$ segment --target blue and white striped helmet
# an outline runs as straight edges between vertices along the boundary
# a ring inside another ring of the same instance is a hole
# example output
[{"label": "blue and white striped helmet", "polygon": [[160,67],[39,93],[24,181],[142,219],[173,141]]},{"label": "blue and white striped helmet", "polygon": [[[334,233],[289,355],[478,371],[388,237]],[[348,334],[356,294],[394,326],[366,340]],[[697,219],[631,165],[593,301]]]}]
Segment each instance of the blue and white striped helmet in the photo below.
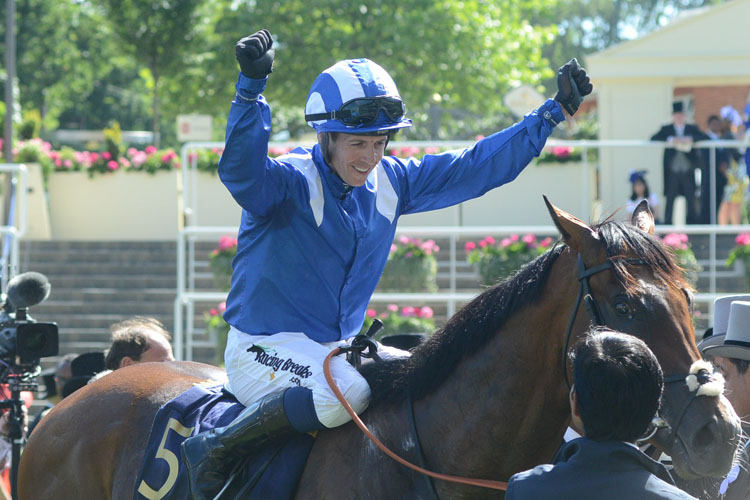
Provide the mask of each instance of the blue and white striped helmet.
[{"label": "blue and white striped helmet", "polygon": [[[389,74],[379,65],[366,58],[341,61],[323,71],[313,82],[307,99],[305,115],[325,114],[337,111],[345,103],[358,98],[389,96],[401,99],[395,83]],[[306,122],[318,132],[368,133],[399,129],[411,126],[411,121],[403,116],[394,120],[381,110],[375,122],[365,125],[348,125],[339,120],[330,118]]]}]

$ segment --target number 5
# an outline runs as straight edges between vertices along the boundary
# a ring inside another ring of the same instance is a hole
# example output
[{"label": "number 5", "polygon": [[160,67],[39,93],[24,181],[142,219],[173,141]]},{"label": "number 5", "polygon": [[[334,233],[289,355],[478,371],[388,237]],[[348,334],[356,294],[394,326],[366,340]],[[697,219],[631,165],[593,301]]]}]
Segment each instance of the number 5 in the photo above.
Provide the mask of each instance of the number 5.
[{"label": "number 5", "polygon": [[165,482],[158,491],[153,490],[143,479],[138,488],[139,493],[150,500],[160,500],[169,492],[174,485],[177,479],[179,464],[177,456],[170,450],[164,447],[170,430],[173,430],[183,437],[190,437],[192,433],[193,428],[187,428],[174,418],[170,418],[163,435],[157,452],[154,457],[165,460],[168,464],[169,472],[168,476]]}]

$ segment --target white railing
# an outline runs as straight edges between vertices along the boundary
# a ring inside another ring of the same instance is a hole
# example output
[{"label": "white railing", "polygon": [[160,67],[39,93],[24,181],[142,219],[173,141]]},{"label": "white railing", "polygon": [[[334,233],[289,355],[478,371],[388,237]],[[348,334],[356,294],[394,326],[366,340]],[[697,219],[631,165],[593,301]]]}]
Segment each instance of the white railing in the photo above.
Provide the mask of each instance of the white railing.
[{"label": "white railing", "polygon": [[8,281],[19,272],[19,241],[25,235],[27,227],[28,170],[25,164],[9,163],[0,163],[0,173],[12,173],[11,181],[13,185],[11,200],[7,205],[12,214],[13,224],[0,226],[0,238],[2,238],[2,253],[0,275],[0,286],[2,290],[6,290]]},{"label": "white railing", "polygon": [[[220,235],[237,234],[238,227],[232,226],[199,227],[193,224],[197,217],[197,166],[195,161],[190,161],[189,151],[202,148],[223,148],[223,142],[186,143],[182,149],[185,228],[179,232],[177,244],[177,295],[174,305],[174,344],[176,356],[180,359],[192,359],[195,345],[194,332],[195,303],[218,302],[226,299],[226,292],[196,290],[196,266],[195,245],[197,241],[216,241]],[[536,225],[530,226],[398,227],[397,234],[449,239],[449,287],[436,293],[376,293],[371,297],[372,302],[432,302],[445,303],[448,316],[452,315],[459,304],[465,303],[474,298],[479,292],[461,292],[457,290],[457,262],[459,240],[463,238],[475,238],[490,235],[503,235],[527,233],[555,235],[559,233],[553,225]],[[750,231],[750,225],[734,226],[699,225],[661,225],[656,227],[658,233],[680,232],[690,235],[709,235],[709,258],[703,272],[709,275],[708,291],[696,295],[695,302],[708,304],[709,320],[712,313],[713,299],[724,294],[716,290],[717,266],[717,235]],[[586,152],[591,148],[631,148],[635,147],[666,148],[666,143],[630,140],[590,141],[566,141],[548,140],[548,146],[568,146],[581,148],[583,168],[588,172],[589,164]],[[469,146],[473,143],[462,141],[439,141],[435,142],[394,142],[391,147],[396,148],[412,146],[424,147],[457,148]],[[715,148],[736,147],[742,145],[737,141],[706,141],[693,146],[711,149],[711,185],[715,185]],[[298,143],[271,143],[269,147],[289,148],[298,146]],[[712,203],[712,220],[716,220],[715,205],[715,189],[711,189]]]}]

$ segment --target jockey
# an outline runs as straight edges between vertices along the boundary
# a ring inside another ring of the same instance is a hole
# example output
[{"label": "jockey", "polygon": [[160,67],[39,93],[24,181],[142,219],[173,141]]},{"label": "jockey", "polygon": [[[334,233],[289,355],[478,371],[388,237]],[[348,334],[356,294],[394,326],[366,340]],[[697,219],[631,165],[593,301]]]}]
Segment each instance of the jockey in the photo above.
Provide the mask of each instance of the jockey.
[{"label": "jockey", "polygon": [[[541,150],[554,127],[564,120],[561,103],[571,115],[592,88],[585,71],[573,60],[560,69],[559,93],[514,126],[481,140],[468,149],[424,156],[422,160],[385,156],[386,145],[398,130],[411,126],[396,85],[386,70],[368,59],[343,60],[322,72],[312,84],[305,109],[307,123],[317,131],[318,144],[311,148],[298,148],[276,159],[267,156],[271,125],[271,112],[262,94],[272,69],[274,50],[270,32],[263,30],[236,43],[236,54],[241,69],[227,123],[226,146],[219,164],[219,176],[243,210],[225,319],[231,327],[224,357],[229,389],[246,408],[231,425],[189,438],[182,444],[194,498],[212,496],[221,488],[230,462],[274,438],[293,432],[306,432],[343,425],[350,418],[325,381],[322,367],[325,357],[336,347],[346,344],[360,331],[367,305],[385,267],[400,215],[444,208],[480,196],[491,189],[512,181]],[[354,410],[361,413],[368,405],[370,389],[363,377],[342,358],[332,359],[331,373]],[[385,348],[381,357],[409,354]]]}]

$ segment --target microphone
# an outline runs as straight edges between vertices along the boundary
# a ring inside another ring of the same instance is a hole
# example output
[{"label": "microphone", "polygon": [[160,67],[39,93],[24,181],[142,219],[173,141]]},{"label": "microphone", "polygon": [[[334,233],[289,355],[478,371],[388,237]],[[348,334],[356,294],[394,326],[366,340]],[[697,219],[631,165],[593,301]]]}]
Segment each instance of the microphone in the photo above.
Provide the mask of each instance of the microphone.
[{"label": "microphone", "polygon": [[6,294],[7,298],[5,308],[9,313],[21,308],[28,308],[44,301],[49,295],[51,290],[51,286],[46,276],[37,272],[25,272],[11,279],[8,284]]}]

